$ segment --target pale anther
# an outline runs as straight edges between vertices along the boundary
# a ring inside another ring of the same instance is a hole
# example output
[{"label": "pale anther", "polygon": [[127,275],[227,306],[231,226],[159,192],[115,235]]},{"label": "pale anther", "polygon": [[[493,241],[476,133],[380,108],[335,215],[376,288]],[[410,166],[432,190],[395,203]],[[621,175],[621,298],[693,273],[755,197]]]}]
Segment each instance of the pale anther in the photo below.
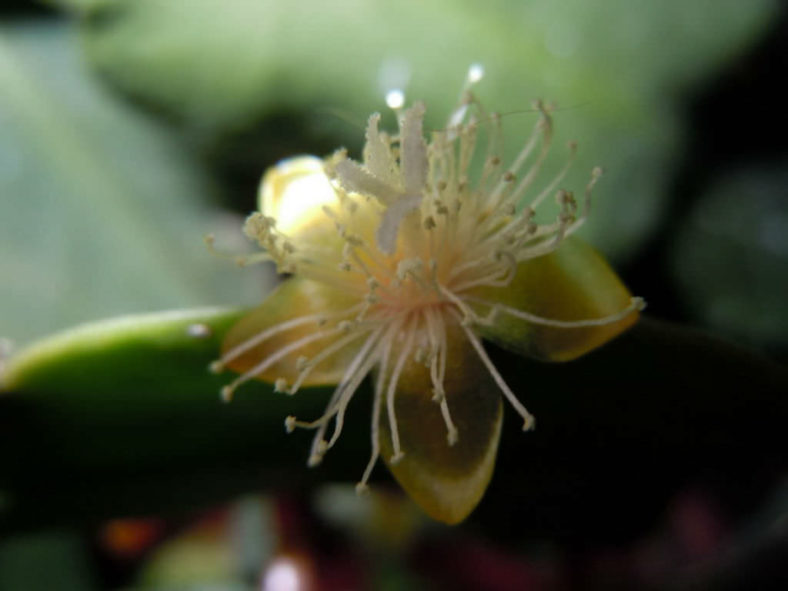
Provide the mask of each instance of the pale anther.
[{"label": "pale anther", "polygon": [[441,389],[440,389],[436,387],[432,389],[433,395],[431,399],[433,402],[440,403],[445,397],[445,392]]}]

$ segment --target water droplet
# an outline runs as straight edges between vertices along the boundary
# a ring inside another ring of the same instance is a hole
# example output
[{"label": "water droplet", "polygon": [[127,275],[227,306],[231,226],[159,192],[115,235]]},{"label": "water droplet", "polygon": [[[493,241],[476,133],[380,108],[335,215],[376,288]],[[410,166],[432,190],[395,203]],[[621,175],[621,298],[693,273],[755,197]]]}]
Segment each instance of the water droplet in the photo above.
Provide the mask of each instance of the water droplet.
[{"label": "water droplet", "polygon": [[188,336],[195,338],[202,339],[208,338],[213,335],[211,328],[205,324],[200,323],[196,323],[188,326],[187,331]]},{"label": "water droplet", "polygon": [[468,83],[472,84],[476,83],[482,79],[484,75],[484,67],[479,63],[475,63],[470,66],[467,76]]},{"label": "water droplet", "polygon": [[386,103],[390,108],[395,110],[400,108],[404,105],[405,99],[404,92],[400,89],[393,89],[388,91],[385,98]]}]

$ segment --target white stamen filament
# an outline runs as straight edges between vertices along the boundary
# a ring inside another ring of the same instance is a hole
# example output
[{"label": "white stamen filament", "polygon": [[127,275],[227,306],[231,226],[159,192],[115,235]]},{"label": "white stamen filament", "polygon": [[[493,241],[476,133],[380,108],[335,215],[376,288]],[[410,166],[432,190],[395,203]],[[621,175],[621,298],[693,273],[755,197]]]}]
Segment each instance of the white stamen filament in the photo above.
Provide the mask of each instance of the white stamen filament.
[{"label": "white stamen filament", "polygon": [[311,343],[328,337],[336,334],[343,330],[338,328],[337,329],[321,331],[303,337],[271,354],[222,389],[222,398],[226,401],[231,400],[234,391],[242,384],[247,382],[264,372],[270,367],[293,352],[298,350]]},{"label": "white stamen filament", "polygon": [[310,422],[298,421],[295,417],[291,423],[292,425],[304,428],[311,429],[326,425],[337,412],[341,398],[352,384],[360,367],[364,362],[370,350],[374,345],[381,332],[378,328],[367,340],[360,350],[356,354],[347,368],[340,382],[334,391],[327,405],[326,410],[320,418]]},{"label": "white stamen filament", "polygon": [[430,343],[434,352],[430,365],[430,374],[435,394],[435,398],[439,402],[441,411],[447,430],[447,441],[450,446],[455,444],[458,439],[458,431],[452,420],[450,412],[443,387],[445,372],[447,340],[443,319],[434,310],[426,309],[425,316]]},{"label": "white stamen filament", "polygon": [[306,360],[306,367],[301,370],[296,380],[288,390],[288,394],[295,394],[306,379],[312,372],[322,362],[338,351],[344,348],[365,334],[359,331],[349,334],[344,338],[330,344],[310,359]]},{"label": "white stamen filament", "polygon": [[[342,409],[343,399],[345,406],[357,389],[366,374],[371,368],[372,364],[362,373],[362,364],[366,359],[370,349],[374,346],[382,328],[369,337],[346,370],[341,382],[334,391],[323,415],[317,420],[310,422],[302,422],[291,416],[286,420],[286,427],[289,432],[296,427],[311,429],[317,428],[308,460],[308,466],[313,467],[320,463],[324,454],[332,444],[324,438],[329,421]],[[338,423],[338,429],[341,431],[343,417]]]},{"label": "white stamen filament", "polygon": [[525,431],[532,429],[535,423],[535,419],[520,402],[508,386],[489,358],[480,341],[467,326],[461,325],[468,338],[468,339],[492,377],[509,402],[524,420],[523,429]]},{"label": "white stamen filament", "polygon": [[390,463],[394,464],[401,460],[404,455],[401,449],[395,409],[395,400],[396,388],[398,384],[400,375],[411,352],[415,330],[410,328],[407,332],[406,340],[393,369],[386,394],[386,400],[388,417],[391,434],[393,455],[390,459]]},{"label": "white stamen filament", "polygon": [[531,323],[558,328],[565,328],[569,329],[609,325],[618,322],[636,311],[641,311],[645,309],[645,303],[643,299],[638,297],[632,297],[628,306],[617,312],[600,318],[569,321],[548,318],[510,307],[498,302],[492,302],[479,298],[468,296],[465,300],[488,306],[494,310],[501,311],[513,316],[527,321]]},{"label": "white stamen filament", "polygon": [[361,305],[358,304],[344,310],[327,314],[314,314],[300,317],[277,324],[245,341],[234,347],[228,351],[216,362],[211,365],[212,371],[220,371],[226,363],[233,360],[272,337],[278,334],[309,323],[318,323],[324,319],[334,318],[347,316],[360,309]]}]

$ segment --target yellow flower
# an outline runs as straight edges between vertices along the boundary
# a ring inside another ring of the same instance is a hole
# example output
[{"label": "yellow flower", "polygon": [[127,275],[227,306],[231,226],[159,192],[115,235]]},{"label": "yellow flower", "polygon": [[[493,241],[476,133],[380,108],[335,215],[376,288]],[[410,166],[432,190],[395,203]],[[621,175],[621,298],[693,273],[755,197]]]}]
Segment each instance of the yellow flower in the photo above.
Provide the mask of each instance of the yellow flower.
[{"label": "yellow flower", "polygon": [[[556,190],[567,168],[538,191],[531,191],[549,147],[552,131],[551,108],[537,102],[538,121],[521,151],[508,168],[502,166],[500,116],[487,114],[467,91],[444,129],[432,131],[428,143],[423,136],[424,105],[420,103],[398,112],[399,132],[393,136],[380,130],[378,113],[369,117],[362,163],[350,160],[343,150],[326,159],[300,157],[284,161],[265,174],[260,191],[260,211],[249,216],[243,231],[263,249],[249,261],[272,260],[287,278],[259,307],[230,330],[215,370],[229,368],[242,374],[222,390],[227,401],[240,385],[254,378],[272,382],[278,392],[293,394],[304,386],[338,384],[323,415],[310,423],[287,416],[287,431],[300,427],[316,430],[308,463],[314,467],[339,438],[348,404],[368,373],[373,375],[374,394],[371,424],[371,457],[357,489],[363,490],[380,455],[401,485],[431,517],[449,523],[460,522],[474,509],[491,479],[502,422],[501,393],[523,420],[523,430],[532,429],[535,420],[511,390],[485,351],[482,338],[524,355],[553,361],[574,359],[614,337],[635,322],[643,301],[632,296],[597,252],[571,236],[580,227],[588,210],[589,194],[601,171],[594,170],[580,205],[570,191]],[[560,210],[555,219],[537,223],[536,210],[545,199],[555,196]],[[481,170],[476,181],[470,179],[474,161]]]}]

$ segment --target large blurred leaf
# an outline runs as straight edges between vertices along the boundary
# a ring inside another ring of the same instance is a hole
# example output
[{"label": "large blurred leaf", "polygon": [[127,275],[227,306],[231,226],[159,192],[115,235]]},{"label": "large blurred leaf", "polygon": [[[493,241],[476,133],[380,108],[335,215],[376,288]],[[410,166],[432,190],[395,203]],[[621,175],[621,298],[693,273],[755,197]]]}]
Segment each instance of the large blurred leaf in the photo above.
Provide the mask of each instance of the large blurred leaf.
[{"label": "large blurred leaf", "polygon": [[261,288],[253,273],[239,273],[233,266],[208,255],[201,236],[228,223],[207,207],[211,184],[196,163],[170,135],[100,89],[80,62],[74,33],[69,27],[39,25],[0,28],[0,243],[0,336],[22,341],[89,319],[123,312],[153,310],[169,307],[226,303],[254,303]]},{"label": "large blurred leaf", "polygon": [[[402,0],[388,2],[299,0],[291,3],[274,0],[59,0],[84,15],[86,49],[95,67],[120,87],[184,120],[189,127],[213,134],[248,130],[258,118],[284,108],[313,111],[315,129],[333,118],[315,108],[337,108],[361,123],[372,110],[381,109],[384,90],[406,84],[410,97],[427,100],[429,124],[441,127],[458,94],[466,67],[472,62],[483,62],[489,74],[478,90],[488,107],[506,112],[528,109],[532,98],[543,96],[568,109],[558,114],[558,140],[578,139],[582,150],[566,186],[581,189],[593,164],[605,165],[608,173],[597,194],[596,209],[586,232],[603,251],[623,258],[643,240],[660,213],[670,165],[682,142],[677,125],[677,99],[685,89],[741,50],[764,26],[776,5],[772,0],[662,1],[602,0],[465,2]],[[534,117],[523,113],[506,119],[509,154],[516,150]],[[348,128],[344,137],[351,146],[359,146],[362,133]],[[314,152],[315,144],[306,142],[288,149]],[[291,137],[293,129],[282,129],[279,135]],[[554,168],[564,159],[556,154]]]},{"label": "large blurred leaf", "polygon": [[783,165],[744,169],[731,172],[702,197],[687,217],[679,225],[673,252],[674,272],[695,316],[737,338],[784,347],[788,344],[788,169]]},{"label": "large blurred leaf", "polygon": [[[12,359],[6,373],[9,391],[0,397],[0,487],[2,502],[0,529],[56,522],[94,520],[105,516],[186,510],[200,503],[225,499],[245,490],[268,490],[334,479],[351,484],[359,478],[369,454],[369,399],[354,401],[342,437],[320,467],[309,471],[305,465],[311,433],[284,434],[283,419],[290,414],[309,419],[320,415],[330,390],[307,389],[290,398],[261,383],[245,385],[231,405],[220,404],[218,390],[229,376],[210,376],[205,367],[216,356],[223,334],[240,313],[213,309],[117,319],[80,328],[37,344]],[[741,349],[690,330],[644,319],[621,338],[573,363],[543,364],[494,350],[496,365],[537,419],[537,431],[524,434],[508,412],[497,467],[490,489],[471,519],[501,538],[522,539],[534,535],[577,541],[621,539],[647,528],[663,511],[668,498],[687,484],[713,489],[736,515],[752,508],[787,468],[784,424],[788,419],[788,371]],[[374,475],[386,476],[381,465]]]}]

